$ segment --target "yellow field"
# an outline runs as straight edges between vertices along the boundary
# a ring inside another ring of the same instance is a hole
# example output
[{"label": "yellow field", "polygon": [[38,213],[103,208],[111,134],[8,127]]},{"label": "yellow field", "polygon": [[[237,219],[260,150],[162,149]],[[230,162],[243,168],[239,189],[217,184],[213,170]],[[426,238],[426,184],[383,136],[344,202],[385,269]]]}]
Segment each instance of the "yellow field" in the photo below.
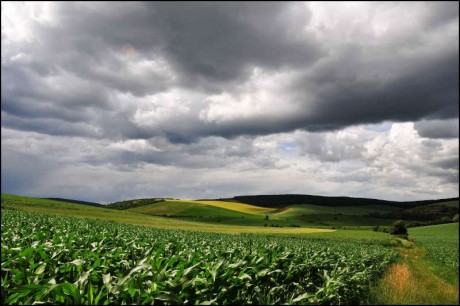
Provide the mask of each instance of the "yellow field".
[{"label": "yellow field", "polygon": [[[271,208],[267,208],[237,202],[215,201],[203,201],[187,200],[182,201],[188,203],[195,203],[197,204],[213,206],[245,213],[258,215],[272,212],[275,209]],[[177,202],[182,202],[179,200],[174,200]],[[171,200],[166,200],[169,201]]]}]

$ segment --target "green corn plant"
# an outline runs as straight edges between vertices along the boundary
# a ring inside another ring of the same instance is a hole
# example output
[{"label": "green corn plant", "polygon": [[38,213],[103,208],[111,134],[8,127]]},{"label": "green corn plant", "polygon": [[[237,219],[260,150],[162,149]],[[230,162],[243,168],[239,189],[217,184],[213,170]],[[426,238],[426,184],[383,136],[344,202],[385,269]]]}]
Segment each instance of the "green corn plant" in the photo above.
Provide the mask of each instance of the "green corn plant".
[{"label": "green corn plant", "polygon": [[2,249],[1,296],[3,304],[27,304],[38,303],[100,305],[111,304],[289,304],[350,304],[365,301],[371,282],[376,280],[397,257],[397,253],[392,249],[382,245],[363,242],[342,242],[319,239],[297,238],[293,244],[290,236],[232,235],[160,229],[78,218],[51,216],[17,210],[2,209]]}]

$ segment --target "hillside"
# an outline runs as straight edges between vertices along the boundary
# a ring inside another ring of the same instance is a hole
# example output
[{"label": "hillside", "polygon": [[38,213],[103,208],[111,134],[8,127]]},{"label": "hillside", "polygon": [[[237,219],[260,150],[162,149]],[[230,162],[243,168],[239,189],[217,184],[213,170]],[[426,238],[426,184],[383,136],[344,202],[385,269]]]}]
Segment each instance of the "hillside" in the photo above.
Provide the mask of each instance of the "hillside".
[{"label": "hillside", "polygon": [[441,202],[410,208],[400,209],[385,213],[374,212],[369,214],[369,216],[376,217],[397,219],[406,220],[428,221],[444,219],[451,219],[459,213],[459,204],[458,200],[456,201],[451,201]]},{"label": "hillside", "polygon": [[364,198],[342,197],[332,196],[334,197],[297,194],[282,194],[280,195],[250,195],[236,196],[232,198],[217,199],[221,201],[234,201],[258,206],[275,208],[279,208],[297,204],[310,204],[324,206],[347,206],[376,205],[391,206],[401,208],[411,208],[431,204],[450,201],[458,201],[459,198],[438,199],[418,201],[407,201],[403,202]]},{"label": "hillside", "polygon": [[385,213],[397,209],[389,206],[368,206],[330,207],[304,204],[302,205],[294,205],[279,209],[269,208],[235,202],[215,201],[169,200],[126,209],[127,211],[151,215],[210,223],[217,223],[233,225],[281,227],[312,227],[323,228],[358,227],[365,226],[369,227],[377,225],[390,225],[395,220],[391,219],[375,218],[367,216],[370,212]]},{"label": "hillside", "polygon": [[146,198],[142,199],[135,199],[116,202],[106,205],[107,208],[117,209],[122,210],[148,205],[155,203],[161,202],[165,200],[164,198]]},{"label": "hillside", "polygon": [[204,232],[216,232],[233,234],[242,233],[288,234],[302,234],[324,232],[334,232],[330,229],[310,228],[277,228],[258,226],[246,226],[243,224],[225,224],[210,222],[201,222],[197,219],[187,220],[181,220],[149,215],[126,210],[108,209],[103,206],[97,207],[33,197],[21,196],[1,193],[1,209],[15,210],[52,215],[95,219],[135,225],[139,225],[167,229],[177,229]]},{"label": "hillside", "polygon": [[182,200],[167,198],[150,198],[126,200],[106,205],[90,202],[59,198],[43,198],[55,206],[67,207],[70,203],[84,207],[96,207],[101,209],[122,210],[144,215],[157,216],[180,219],[187,221],[233,225],[257,226],[296,227],[338,228],[345,226],[364,226],[387,225],[399,219],[412,222],[412,226],[450,222],[459,211],[458,198],[407,202],[398,202],[373,199],[342,197],[329,197],[305,195],[260,195],[256,196],[237,196],[232,198],[217,200]]},{"label": "hillside", "polygon": [[70,199],[60,198],[44,198],[42,199],[47,199],[57,201],[69,203],[79,204],[84,205],[100,207],[104,207],[104,205],[99,203],[83,201]]}]

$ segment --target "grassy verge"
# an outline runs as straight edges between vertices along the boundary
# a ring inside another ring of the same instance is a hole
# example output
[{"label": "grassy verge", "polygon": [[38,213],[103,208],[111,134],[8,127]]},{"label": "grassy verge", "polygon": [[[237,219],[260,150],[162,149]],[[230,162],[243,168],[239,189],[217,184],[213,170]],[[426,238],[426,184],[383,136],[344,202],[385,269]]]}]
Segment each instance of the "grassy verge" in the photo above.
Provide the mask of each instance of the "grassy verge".
[{"label": "grassy verge", "polygon": [[415,239],[417,245],[424,249],[427,255],[426,258],[429,262],[429,268],[438,276],[442,278],[449,283],[458,287],[459,281],[459,259],[458,255],[459,249],[459,223],[451,223],[449,224],[444,224],[411,228],[409,230],[409,235]]},{"label": "grassy verge", "polygon": [[377,304],[421,305],[426,304],[459,305],[459,294],[458,287],[437,276],[432,269],[433,263],[426,258],[426,254],[424,250],[413,245],[411,248],[399,248],[401,254],[401,258],[399,262],[391,265],[382,278],[377,284],[372,291],[373,295],[369,304]]}]

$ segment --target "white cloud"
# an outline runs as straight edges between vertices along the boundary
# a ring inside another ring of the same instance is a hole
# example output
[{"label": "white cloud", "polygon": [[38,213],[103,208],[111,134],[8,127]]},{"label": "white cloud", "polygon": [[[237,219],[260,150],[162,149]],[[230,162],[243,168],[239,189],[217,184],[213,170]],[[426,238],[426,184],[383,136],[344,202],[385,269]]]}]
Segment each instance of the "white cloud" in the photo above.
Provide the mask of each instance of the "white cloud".
[{"label": "white cloud", "polygon": [[225,91],[215,95],[208,96],[205,100],[207,106],[199,114],[201,120],[208,122],[222,122],[252,120],[259,117],[274,118],[291,117],[299,111],[299,106],[293,103],[288,103],[293,99],[293,95],[285,90],[297,75],[294,71],[280,71],[274,72],[258,67],[254,67],[248,80],[244,83],[238,86],[233,93]]}]

